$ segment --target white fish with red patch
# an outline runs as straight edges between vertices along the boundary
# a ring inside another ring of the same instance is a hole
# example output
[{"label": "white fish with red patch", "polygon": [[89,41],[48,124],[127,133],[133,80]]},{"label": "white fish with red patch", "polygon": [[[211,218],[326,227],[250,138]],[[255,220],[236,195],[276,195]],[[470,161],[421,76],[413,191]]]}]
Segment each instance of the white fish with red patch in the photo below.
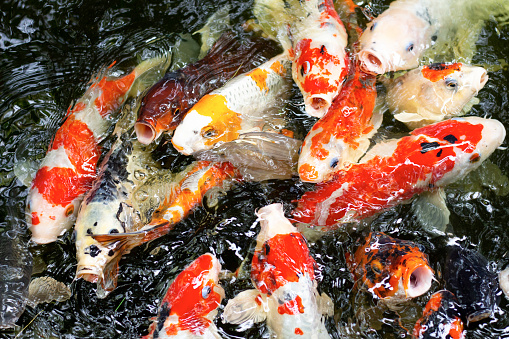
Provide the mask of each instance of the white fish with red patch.
[{"label": "white fish with red patch", "polygon": [[345,49],[348,42],[348,37],[344,26],[335,9],[332,0],[285,1],[275,0],[261,0],[255,2],[254,11],[255,15],[261,23],[262,27],[275,24],[279,31],[276,35],[292,56],[292,75],[304,98],[305,110],[310,116],[321,117],[326,113],[332,102],[341,89],[343,81],[348,71],[348,59]]},{"label": "white fish with red patch", "polygon": [[224,290],[219,284],[219,275],[221,268],[219,261],[212,253],[206,253],[199,257],[189,265],[177,276],[168,289],[159,308],[158,315],[150,326],[148,335],[141,338],[143,339],[168,338],[195,339],[199,338],[220,339],[217,328],[213,321],[217,313],[217,309],[225,295]]},{"label": "white fish with red patch", "polygon": [[130,73],[121,78],[113,80],[103,77],[95,81],[69,112],[64,124],[59,128],[49,148],[48,152],[35,176],[27,200],[27,216],[29,227],[32,233],[32,240],[37,243],[49,243],[54,241],[73,225],[84,193],[89,189],[96,177],[96,167],[100,154],[99,143],[105,138],[105,134],[111,123],[111,116],[124,102],[133,86],[134,81],[149,70],[165,64],[163,58],[155,58],[144,61],[140,64]]},{"label": "white fish with red patch", "polygon": [[436,63],[412,70],[399,77],[383,82],[387,89],[387,94],[386,98],[389,108],[395,119],[404,123],[410,128],[414,129],[452,117],[463,115],[468,108],[472,106],[472,102],[488,80],[487,71],[482,67],[466,65],[461,63],[446,64]]},{"label": "white fish with red patch", "polygon": [[240,133],[259,131],[267,128],[276,130],[281,127],[282,121],[278,109],[284,102],[283,98],[289,91],[291,83],[288,75],[291,64],[286,54],[282,54],[273,58],[251,71],[240,75],[234,78],[221,88],[213,91],[203,97],[191,108],[175,131],[171,142],[180,153],[187,155],[203,150],[210,149],[219,144],[237,139]]},{"label": "white fish with red patch", "polygon": [[256,289],[241,292],[234,298],[228,301],[222,316],[224,321],[235,324],[240,324],[250,321],[255,322],[266,321],[267,325],[271,332],[272,337],[283,338],[330,338],[323,321],[322,314],[332,315],[332,302],[329,297],[324,294],[320,295],[317,290],[317,283],[315,279],[315,262],[310,253],[304,238],[284,215],[282,204],[272,204],[262,208],[256,213],[261,224],[251,268],[251,278]]}]

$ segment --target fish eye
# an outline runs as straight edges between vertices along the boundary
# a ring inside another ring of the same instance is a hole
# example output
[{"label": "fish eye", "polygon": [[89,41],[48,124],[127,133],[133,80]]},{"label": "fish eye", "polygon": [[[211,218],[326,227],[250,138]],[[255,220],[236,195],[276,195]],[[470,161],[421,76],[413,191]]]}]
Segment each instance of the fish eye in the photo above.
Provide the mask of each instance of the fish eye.
[{"label": "fish eye", "polygon": [[217,135],[217,134],[216,130],[212,128],[207,128],[209,129],[205,129],[202,133],[202,137],[207,138],[211,138]]},{"label": "fish eye", "polygon": [[310,63],[309,61],[305,61],[302,65],[301,70],[301,76],[303,76],[308,73],[311,67]]},{"label": "fish eye", "polygon": [[73,214],[74,210],[74,205],[70,205],[65,211],[65,216],[67,217]]},{"label": "fish eye", "polygon": [[445,84],[447,88],[452,89],[456,89],[456,88],[458,84],[457,80],[450,78],[446,78],[445,80]]},{"label": "fish eye", "polygon": [[411,43],[407,46],[407,52],[409,52],[413,51],[414,47],[414,45],[415,44]]},{"label": "fish eye", "polygon": [[205,286],[202,290],[202,297],[203,299],[207,299],[209,296],[212,290],[210,286],[206,285],[208,286]]}]

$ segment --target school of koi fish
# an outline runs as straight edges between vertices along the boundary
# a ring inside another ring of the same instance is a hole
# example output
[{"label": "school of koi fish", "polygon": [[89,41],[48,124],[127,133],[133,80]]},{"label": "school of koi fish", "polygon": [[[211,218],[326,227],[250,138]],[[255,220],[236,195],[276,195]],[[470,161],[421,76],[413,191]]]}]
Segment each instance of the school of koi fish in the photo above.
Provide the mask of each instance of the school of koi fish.
[{"label": "school of koi fish", "polygon": [[[242,326],[264,322],[270,338],[335,338],[324,319],[333,317],[338,308],[327,294],[320,293],[321,273],[308,245],[323,233],[364,226],[363,237],[354,240],[356,251],[344,254],[354,287],[352,294],[361,294],[392,311],[436,287],[414,328],[404,329],[411,338],[466,338],[469,328],[494,316],[503,294],[509,299],[509,268],[496,273],[479,252],[459,246],[451,239],[445,267],[433,269],[423,246],[414,241],[394,238],[383,232],[370,231],[369,223],[374,216],[402,204],[412,204],[415,217],[442,235],[450,220],[443,189],[480,167],[504,142],[507,130],[499,120],[465,115],[488,80],[487,69],[463,61],[423,64],[424,57],[440,39],[444,8],[456,6],[457,1],[421,0],[396,0],[376,18],[371,17],[363,30],[359,17],[367,11],[350,1],[314,0],[255,0],[252,10],[256,20],[245,24],[246,34],[241,37],[228,30],[219,35],[203,58],[176,70],[168,70],[170,61],[163,57],[147,59],[123,76],[108,76],[114,65],[99,73],[84,95],[71,105],[32,181],[26,204],[26,215],[33,242],[41,247],[72,231],[77,261],[75,278],[95,284],[97,298],[106,298],[116,289],[122,262],[136,246],[167,236],[172,229],[206,200],[239,184],[298,177],[307,190],[296,200],[271,202],[252,211],[259,229],[254,250],[235,272],[222,271],[220,260],[212,253],[196,253],[196,259],[181,272],[177,272],[143,338],[222,338],[217,322]],[[316,120],[303,139],[297,138],[282,110],[293,87],[302,95],[302,110]],[[152,157],[163,134],[172,139],[166,145],[189,159],[188,165],[168,169]],[[384,107],[409,130],[405,136],[378,135],[384,116]],[[254,287],[227,299],[220,280],[237,279],[247,272]],[[507,8],[493,0],[481,20],[488,20],[493,13],[509,13]],[[15,315],[0,314],[0,327],[13,327],[22,310]]]}]

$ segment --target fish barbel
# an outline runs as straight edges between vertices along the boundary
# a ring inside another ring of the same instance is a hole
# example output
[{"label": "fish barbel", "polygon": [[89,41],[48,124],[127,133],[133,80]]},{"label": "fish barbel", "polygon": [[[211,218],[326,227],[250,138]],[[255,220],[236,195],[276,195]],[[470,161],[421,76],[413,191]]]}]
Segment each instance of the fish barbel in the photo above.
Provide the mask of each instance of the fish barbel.
[{"label": "fish barbel", "polygon": [[410,136],[392,140],[375,145],[358,163],[345,170],[338,171],[331,180],[317,185],[314,191],[306,192],[298,201],[298,205],[291,215],[295,221],[331,228],[338,223],[354,222],[375,214],[410,199],[417,194],[444,186],[459,179],[480,165],[505,139],[505,128],[498,120],[475,117],[465,117],[443,121],[414,130]]},{"label": "fish barbel", "polygon": [[212,148],[216,145],[236,139],[240,133],[259,131],[268,126],[272,128],[271,123],[281,123],[280,118],[273,111],[285,101],[281,99],[289,90],[290,83],[288,75],[291,65],[286,54],[282,54],[273,58],[251,71],[240,75],[232,79],[222,87],[209,93],[203,97],[189,110],[179,126],[175,130],[172,140],[174,147],[182,154],[189,155],[195,152]]},{"label": "fish barbel", "polygon": [[328,296],[319,294],[317,290],[317,283],[315,279],[315,269],[316,263],[310,254],[306,242],[303,237],[284,215],[282,204],[273,204],[264,207],[256,212],[261,225],[252,262],[251,279],[256,289],[243,291],[234,298],[228,301],[222,316],[224,321],[235,324],[240,324],[248,321],[259,322],[265,320],[273,336],[279,338],[330,338],[322,320],[322,313],[328,313],[332,302]]},{"label": "fish barbel", "polygon": [[365,285],[368,290],[375,298],[386,299],[392,298],[399,299],[413,298],[423,294],[429,290],[433,277],[433,271],[429,265],[428,258],[419,245],[409,241],[393,238],[381,232],[370,233],[363,245],[359,246],[353,256],[347,254],[347,262],[355,281]]},{"label": "fish barbel", "polygon": [[221,268],[219,261],[213,254],[207,253],[197,258],[180,273],[170,285],[159,307],[158,315],[149,327],[149,334],[141,339],[170,338],[221,338],[213,321],[217,313],[217,309],[225,295],[223,288],[219,284],[219,275]]},{"label": "fish barbel", "polygon": [[96,177],[96,166],[101,153],[99,143],[105,138],[105,134],[111,123],[111,115],[118,110],[125,100],[136,79],[152,68],[156,68],[162,64],[162,58],[147,59],[140,64],[130,73],[118,79],[110,79],[106,77],[98,78],[90,86],[86,92],[68,112],[65,122],[57,131],[48,151],[39,168],[32,183],[27,200],[27,217],[33,241],[40,244],[53,242],[73,225],[84,193],[88,191]]},{"label": "fish barbel", "polygon": [[216,42],[205,57],[178,70],[166,73],[162,79],[151,87],[143,99],[135,128],[138,139],[142,144],[148,144],[159,137],[164,132],[173,131],[179,124],[189,109],[204,95],[224,85],[231,77],[248,71],[277,54],[278,47],[273,40],[257,37],[241,40],[231,32],[225,32]]},{"label": "fish barbel", "polygon": [[395,79],[383,82],[387,89],[386,99],[389,109],[396,119],[404,123],[410,128],[416,128],[464,114],[464,108],[484,86],[488,80],[487,72],[484,68],[460,63],[448,64],[436,63],[414,69]]},{"label": "fish barbel", "polygon": [[346,81],[339,94],[334,100],[327,113],[315,123],[304,140],[299,157],[298,172],[302,181],[315,183],[325,181],[331,177],[334,172],[348,167],[359,160],[369,147],[369,139],[376,131],[380,125],[383,117],[381,112],[373,112],[377,95],[375,85],[377,77],[362,72],[357,65],[351,65],[352,72]]}]

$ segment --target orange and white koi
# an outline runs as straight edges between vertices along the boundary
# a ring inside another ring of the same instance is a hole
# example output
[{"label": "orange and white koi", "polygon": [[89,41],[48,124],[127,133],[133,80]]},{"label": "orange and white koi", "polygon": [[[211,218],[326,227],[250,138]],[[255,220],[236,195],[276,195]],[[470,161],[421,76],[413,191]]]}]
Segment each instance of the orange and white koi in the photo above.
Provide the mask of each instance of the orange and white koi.
[{"label": "orange and white koi", "polygon": [[395,119],[404,123],[410,128],[417,128],[452,117],[463,115],[465,107],[484,86],[488,80],[487,71],[482,67],[468,65],[460,63],[447,64],[441,63],[435,63],[412,70],[397,78],[384,81],[387,91],[386,101]]},{"label": "orange and white koi", "polygon": [[267,126],[277,129],[276,125],[281,123],[280,118],[270,110],[276,110],[279,105],[283,103],[282,96],[289,91],[290,82],[288,74],[291,64],[286,54],[282,54],[273,58],[251,71],[240,75],[229,81],[225,86],[211,92],[200,99],[188,112],[181,123],[175,130],[172,142],[175,147],[180,153],[188,155],[201,150],[211,149],[214,145],[234,140],[238,137],[240,133],[251,131],[260,131]]},{"label": "orange and white koi", "polygon": [[[76,279],[81,278],[98,284],[98,296],[104,297],[116,287],[119,261],[126,254],[135,247],[167,234],[175,224],[187,217],[192,210],[201,203],[204,195],[210,188],[226,185],[229,180],[237,178],[236,170],[230,163],[213,163],[205,161],[197,161],[189,166],[182,172],[176,175],[169,172],[160,173],[147,180],[136,189],[129,198],[128,203],[120,199],[112,199],[113,209],[113,215],[106,217],[95,209],[84,215],[84,221],[88,227],[80,227],[82,235],[76,243],[78,261]],[[147,225],[135,221],[144,219],[143,213],[156,209]],[[117,195],[122,196],[121,190]]]},{"label": "orange and white koi", "polygon": [[299,159],[298,170],[301,180],[307,182],[319,182],[326,181],[334,172],[348,167],[359,160],[369,147],[369,139],[376,131],[380,125],[383,117],[381,112],[373,112],[377,94],[375,86],[376,80],[375,76],[361,72],[358,66],[356,66],[337,97],[335,98],[326,115],[316,122],[304,140]]},{"label": "orange and white koi", "polygon": [[217,309],[225,295],[224,290],[219,284],[219,275],[221,268],[219,261],[212,253],[206,253],[197,258],[178,275],[167,290],[159,308],[158,315],[149,327],[149,334],[141,339],[186,338],[221,338],[213,321],[217,313]]},{"label": "orange and white koi", "polygon": [[417,322],[413,330],[412,337],[416,339],[435,338],[462,339],[465,337],[464,324],[461,318],[461,311],[454,294],[446,290],[442,290],[433,294],[426,305],[422,316]]},{"label": "orange and white koi", "polygon": [[155,65],[155,61],[160,64],[161,59],[150,59],[141,63],[130,73],[119,79],[96,78],[96,80],[68,113],[65,122],[58,130],[41,165],[34,178],[27,200],[28,218],[33,241],[37,243],[47,243],[55,241],[58,236],[62,234],[73,225],[84,193],[90,189],[92,183],[96,177],[96,165],[101,153],[99,143],[105,138],[105,134],[111,123],[111,116],[122,104],[126,98],[135,80],[142,74]]},{"label": "orange and white koi", "polygon": [[337,224],[357,221],[409,200],[415,195],[441,187],[457,180],[479,166],[503,142],[506,133],[503,125],[497,120],[473,117],[446,120],[414,130],[410,136],[392,140],[375,145],[358,163],[345,170],[338,171],[330,181],[318,184],[315,191],[306,192],[298,202],[297,208],[293,211],[292,218],[297,221],[329,228]]},{"label": "orange and white koi", "polygon": [[431,286],[433,275],[433,271],[429,265],[428,257],[420,246],[410,241],[393,238],[381,232],[375,232],[369,234],[365,242],[357,248],[353,257],[347,252],[347,262],[355,281],[365,286],[376,298],[385,299],[404,299],[417,297],[427,292]]},{"label": "orange and white koi", "polygon": [[252,282],[256,289],[243,291],[234,298],[228,301],[222,316],[224,321],[235,324],[239,324],[249,321],[258,322],[266,320],[267,325],[274,337],[281,338],[330,338],[322,320],[322,314],[332,303],[327,295],[319,295],[315,278],[315,269],[316,263],[310,254],[306,242],[303,237],[284,215],[282,204],[272,204],[262,208],[256,213],[261,226],[252,262],[251,275]]}]

